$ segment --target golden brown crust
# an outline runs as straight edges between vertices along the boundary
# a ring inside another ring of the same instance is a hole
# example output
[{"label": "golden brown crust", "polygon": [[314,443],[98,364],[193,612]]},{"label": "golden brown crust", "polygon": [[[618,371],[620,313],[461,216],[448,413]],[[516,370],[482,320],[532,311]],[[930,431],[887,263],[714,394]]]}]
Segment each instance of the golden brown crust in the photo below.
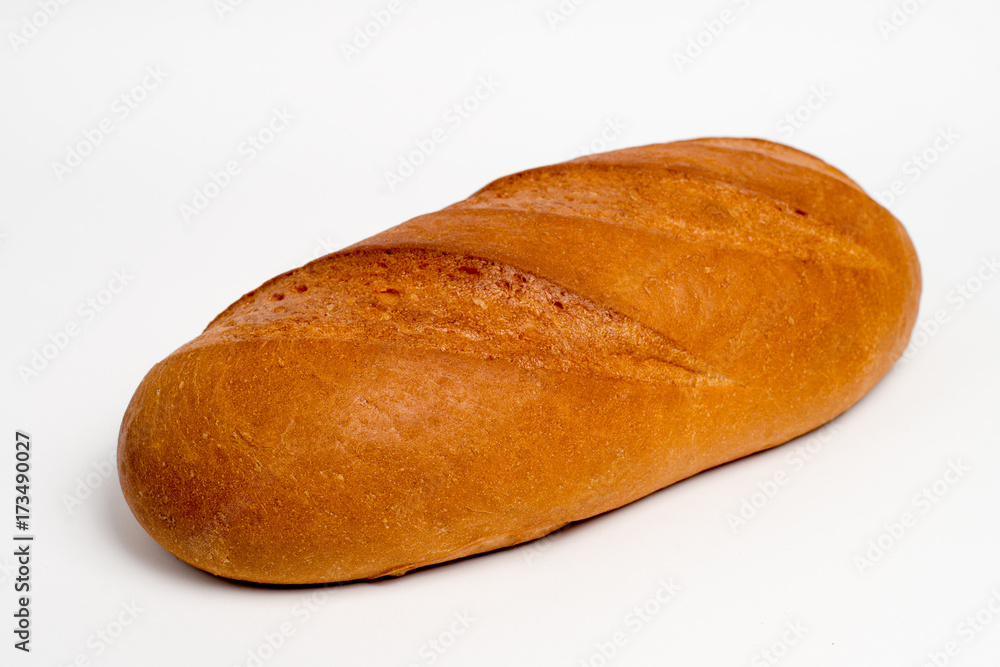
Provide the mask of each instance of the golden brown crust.
[{"label": "golden brown crust", "polygon": [[901,225],[842,173],[806,153],[761,140],[706,139],[616,151],[504,177],[447,209],[406,223],[267,282],[229,307],[198,337],[152,369],[127,409],[120,436],[119,467],[125,497],[145,529],[177,557],[218,575],[268,583],[313,583],[381,576],[533,539],[573,521],[607,511],[710,467],[786,441],[835,417],[865,394],[901,354],[915,319],[921,281],[915,252]]}]

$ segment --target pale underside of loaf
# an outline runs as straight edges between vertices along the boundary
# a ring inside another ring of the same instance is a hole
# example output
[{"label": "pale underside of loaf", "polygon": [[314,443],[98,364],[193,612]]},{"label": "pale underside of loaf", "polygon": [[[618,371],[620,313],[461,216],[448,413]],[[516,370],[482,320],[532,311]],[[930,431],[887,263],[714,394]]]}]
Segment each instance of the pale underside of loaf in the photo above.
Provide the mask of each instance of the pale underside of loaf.
[{"label": "pale underside of loaf", "polygon": [[901,354],[915,317],[920,278],[915,254],[902,226],[844,175],[811,156],[766,141],[710,139],[617,151],[505,177],[444,211],[421,217],[271,280],[230,306],[201,335],[152,369],[135,395],[122,426],[119,463],[125,497],[147,532],[181,559],[221,576],[271,583],[311,583],[381,576],[533,539],[574,521],[613,509],[705,469],[790,440],[843,412],[867,392]]}]

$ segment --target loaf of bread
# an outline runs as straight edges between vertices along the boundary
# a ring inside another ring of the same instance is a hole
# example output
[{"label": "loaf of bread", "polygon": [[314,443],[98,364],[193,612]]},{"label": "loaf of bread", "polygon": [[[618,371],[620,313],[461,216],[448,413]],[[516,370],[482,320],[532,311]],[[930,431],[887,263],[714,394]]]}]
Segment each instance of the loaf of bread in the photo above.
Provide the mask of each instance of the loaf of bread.
[{"label": "loaf of bread", "polygon": [[849,409],[885,374],[906,346],[919,307],[920,273],[914,248],[900,223],[841,172],[810,155],[772,142],[743,139],[704,139],[609,152],[500,178],[459,204],[425,215],[270,280],[223,311],[203,333],[151,369],[135,393],[120,428],[118,463],[123,495],[146,532],[177,557],[201,569],[227,578],[277,584],[303,584],[379,577],[535,539],[570,523],[616,508],[698,472],[793,439]]}]

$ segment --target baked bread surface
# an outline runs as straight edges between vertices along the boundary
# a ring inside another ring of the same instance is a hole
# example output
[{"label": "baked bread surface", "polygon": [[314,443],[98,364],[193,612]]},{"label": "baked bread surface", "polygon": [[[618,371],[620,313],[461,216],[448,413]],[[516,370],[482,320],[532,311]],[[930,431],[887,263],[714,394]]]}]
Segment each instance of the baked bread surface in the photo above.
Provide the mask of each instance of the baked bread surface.
[{"label": "baked bread surface", "polygon": [[124,495],[137,519],[155,540],[184,561],[220,576],[265,583],[316,583],[378,577],[530,540],[571,523],[615,508],[711,467],[785,442],[827,422],[859,400],[902,354],[915,320],[921,283],[917,257],[903,226],[842,173],[808,154],[760,139],[706,139],[620,150],[514,174],[437,213],[422,216],[270,280],[226,309],[200,335],[151,369],[126,410],[119,438],[119,472]]}]

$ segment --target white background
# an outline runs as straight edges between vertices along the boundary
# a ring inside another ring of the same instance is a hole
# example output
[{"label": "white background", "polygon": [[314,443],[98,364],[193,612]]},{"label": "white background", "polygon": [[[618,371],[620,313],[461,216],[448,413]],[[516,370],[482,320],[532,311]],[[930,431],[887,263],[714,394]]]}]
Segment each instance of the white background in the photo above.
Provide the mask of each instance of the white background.
[{"label": "white background", "polygon": [[[350,59],[342,48],[389,2],[332,3],[249,0],[221,15],[211,0],[145,3],[104,0],[71,1],[46,19],[37,0],[5,0],[0,7],[0,270],[5,288],[0,377],[0,590],[0,665],[593,665],[925,665],[995,665],[1000,654],[1000,609],[1000,432],[998,428],[1000,281],[985,262],[1000,252],[996,206],[1000,5],[986,0],[908,0],[900,14],[889,0],[709,2],[591,0],[576,6],[551,0],[512,2],[409,1]],[[710,135],[779,139],[813,153],[845,171],[874,195],[899,181],[891,210],[905,223],[919,252],[924,278],[919,343],[867,398],[818,435],[718,468],[539,542],[378,582],[313,589],[268,589],[220,580],[179,562],[149,538],[129,513],[110,465],[124,408],[146,370],[203,328],[223,307],[278,272],[465,197],[496,177],[602,147],[610,149]],[[16,428],[32,434],[32,653],[13,650],[13,442]],[[447,138],[394,190],[384,176],[440,126]],[[240,173],[189,221],[180,212],[230,159]],[[276,109],[295,116],[251,161],[240,144],[267,125]],[[477,92],[480,76],[497,84],[460,123],[447,121],[448,110]],[[917,499],[953,466],[967,470],[938,485],[934,503]],[[789,476],[770,498],[754,495],[780,470]],[[731,525],[744,500],[761,506],[745,525]],[[56,166],[81,145],[87,155],[68,173]],[[915,520],[894,538],[887,530],[908,511]],[[95,146],[85,145],[104,119],[113,129]],[[676,57],[698,39],[704,46],[682,67]],[[681,589],[663,604],[655,596],[670,579]]]}]

